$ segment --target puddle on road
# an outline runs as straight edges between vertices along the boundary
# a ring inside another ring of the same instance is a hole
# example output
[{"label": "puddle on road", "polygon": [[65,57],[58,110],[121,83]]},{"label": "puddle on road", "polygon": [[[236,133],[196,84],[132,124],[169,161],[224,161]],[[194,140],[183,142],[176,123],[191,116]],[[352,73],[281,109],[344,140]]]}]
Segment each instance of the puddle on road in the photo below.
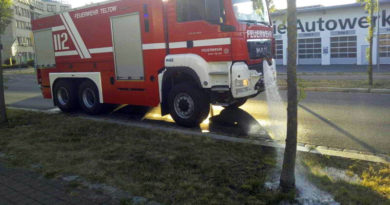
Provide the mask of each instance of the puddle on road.
[{"label": "puddle on road", "polygon": [[266,131],[262,126],[257,119],[243,109],[226,109],[220,106],[212,106],[211,111],[207,119],[202,122],[198,128],[184,128],[176,125],[174,121],[170,115],[161,116],[160,107],[150,108],[145,108],[134,106],[126,106],[114,113],[114,115],[121,115],[130,119],[137,120],[180,129],[189,129],[205,133],[213,133],[244,138],[269,138],[269,137]]}]

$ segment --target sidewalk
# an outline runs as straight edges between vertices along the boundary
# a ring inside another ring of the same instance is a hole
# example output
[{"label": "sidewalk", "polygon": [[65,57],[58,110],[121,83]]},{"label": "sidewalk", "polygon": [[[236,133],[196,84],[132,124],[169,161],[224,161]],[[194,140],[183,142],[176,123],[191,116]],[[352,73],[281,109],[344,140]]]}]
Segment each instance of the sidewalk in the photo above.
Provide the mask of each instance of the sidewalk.
[{"label": "sidewalk", "polygon": [[77,205],[84,204],[82,205],[95,204],[119,204],[107,196],[100,193],[96,193],[91,190],[78,188],[71,184],[60,180],[55,180],[47,179],[38,174],[21,169],[13,168],[9,168],[0,162],[0,205],[6,205],[10,204],[15,205],[24,204],[33,205],[37,204],[50,205],[59,205],[64,204]]},{"label": "sidewalk", "polygon": [[[297,72],[300,73],[329,73],[327,74],[336,73],[366,73],[367,71],[367,65],[297,65]],[[373,68],[373,73],[389,73],[390,71],[390,65],[381,65],[379,71],[377,68],[375,64]],[[287,71],[287,66],[283,65],[278,65],[276,66],[278,73],[286,73]]]},{"label": "sidewalk", "polygon": [[[365,73],[360,73],[362,74],[356,73],[345,73],[341,74],[331,73],[308,73],[302,74],[304,73],[298,73],[297,77],[300,79],[307,80],[315,81],[316,80],[341,80],[362,80],[366,81],[368,79],[368,75]],[[383,80],[387,80],[390,81],[390,73],[375,73],[374,72],[373,77],[374,82]],[[278,79],[281,79],[286,80],[287,78],[287,74],[285,73],[278,73]]]}]

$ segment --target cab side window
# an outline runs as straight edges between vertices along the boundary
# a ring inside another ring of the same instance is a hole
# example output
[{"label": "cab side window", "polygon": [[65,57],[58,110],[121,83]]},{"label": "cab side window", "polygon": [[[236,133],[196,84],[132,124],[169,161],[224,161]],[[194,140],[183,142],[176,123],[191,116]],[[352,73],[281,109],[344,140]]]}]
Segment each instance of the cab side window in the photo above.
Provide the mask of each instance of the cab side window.
[{"label": "cab side window", "polygon": [[205,0],[177,0],[176,10],[177,14],[177,21],[179,22],[194,21],[201,20],[205,20]]}]

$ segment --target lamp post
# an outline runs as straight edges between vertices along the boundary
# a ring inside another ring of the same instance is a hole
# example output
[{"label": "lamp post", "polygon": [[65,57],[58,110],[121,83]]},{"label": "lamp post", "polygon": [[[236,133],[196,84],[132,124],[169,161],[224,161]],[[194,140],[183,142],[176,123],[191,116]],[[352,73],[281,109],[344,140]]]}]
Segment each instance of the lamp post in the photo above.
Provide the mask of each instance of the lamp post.
[{"label": "lamp post", "polygon": [[2,55],[3,45],[1,42],[2,42],[1,39],[1,34],[0,36],[0,70],[2,67],[2,63],[3,63],[2,59]]},{"label": "lamp post", "polygon": [[380,0],[377,0],[377,23],[378,21],[377,26],[377,69],[379,72],[380,68]]}]

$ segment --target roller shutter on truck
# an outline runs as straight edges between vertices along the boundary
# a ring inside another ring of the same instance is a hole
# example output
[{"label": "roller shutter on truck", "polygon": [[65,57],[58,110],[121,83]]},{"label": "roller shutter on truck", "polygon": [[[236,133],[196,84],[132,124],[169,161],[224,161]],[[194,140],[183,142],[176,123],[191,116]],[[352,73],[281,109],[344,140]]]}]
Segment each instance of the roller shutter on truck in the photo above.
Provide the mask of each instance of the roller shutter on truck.
[{"label": "roller shutter on truck", "polygon": [[34,40],[36,59],[36,64],[38,68],[49,67],[51,67],[55,65],[55,57],[53,45],[52,30],[51,29],[47,29],[43,30],[33,31],[34,39]]},{"label": "roller shutter on truck", "polygon": [[144,69],[142,49],[142,43],[140,25],[140,21],[139,12],[119,16],[115,16],[111,17],[111,25],[114,51],[115,61],[116,76],[117,80],[144,80]]}]

